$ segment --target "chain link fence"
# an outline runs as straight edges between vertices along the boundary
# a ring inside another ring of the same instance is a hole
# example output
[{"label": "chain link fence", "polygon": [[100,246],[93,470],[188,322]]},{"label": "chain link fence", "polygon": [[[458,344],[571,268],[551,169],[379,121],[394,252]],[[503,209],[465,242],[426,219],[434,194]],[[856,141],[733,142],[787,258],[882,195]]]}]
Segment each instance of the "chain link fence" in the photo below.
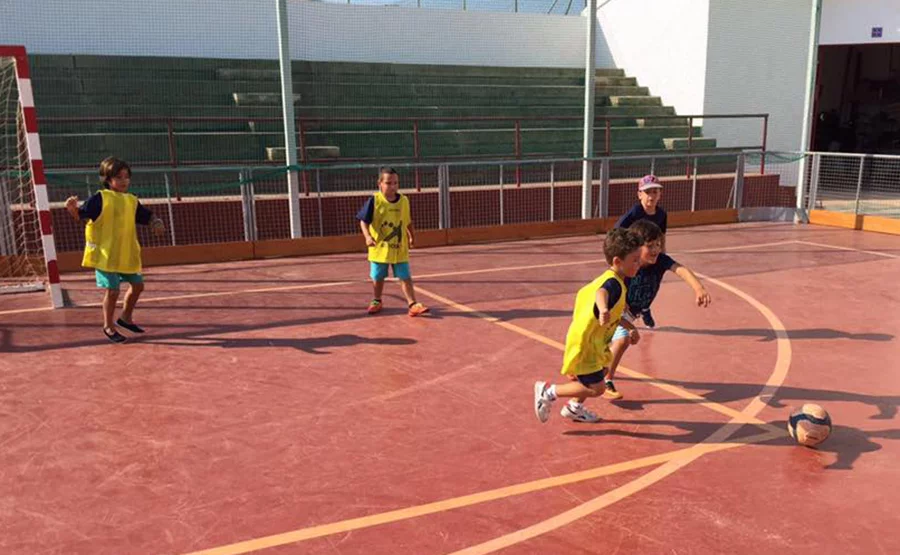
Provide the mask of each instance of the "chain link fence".
[{"label": "chain link fence", "polygon": [[[396,164],[402,193],[410,197],[413,220],[417,229],[441,229],[521,224],[581,219],[582,215],[581,159],[507,160]],[[135,166],[132,192],[166,224],[168,233],[162,238],[140,229],[140,239],[144,246],[193,245],[290,238],[290,208],[287,193],[287,167],[229,166],[150,168]],[[593,217],[619,217],[637,201],[637,179],[651,172],[658,176],[665,187],[661,205],[671,212],[766,206],[789,209],[796,205],[794,198],[799,159],[769,154],[765,174],[760,173],[760,155],[737,154],[614,157],[594,159],[591,205]],[[302,236],[325,237],[358,233],[357,214],[367,198],[376,191],[379,166],[372,164],[308,165],[297,167],[301,183],[299,201]],[[74,251],[83,248],[83,229],[62,208],[67,197],[74,195],[83,200],[100,188],[94,170],[49,171],[47,175],[58,251]]]},{"label": "chain link fence", "polygon": [[812,177],[809,195],[809,208],[821,209],[830,211],[893,218],[900,218],[900,156],[833,153],[816,153],[809,155],[812,159],[811,170]]}]

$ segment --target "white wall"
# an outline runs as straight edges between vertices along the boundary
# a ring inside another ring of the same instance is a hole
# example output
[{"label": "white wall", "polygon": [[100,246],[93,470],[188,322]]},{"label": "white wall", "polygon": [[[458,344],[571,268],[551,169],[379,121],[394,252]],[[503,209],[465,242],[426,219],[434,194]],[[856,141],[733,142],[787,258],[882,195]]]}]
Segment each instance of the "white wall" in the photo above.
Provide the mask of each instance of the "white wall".
[{"label": "white wall", "polygon": [[[386,6],[359,6],[292,0],[288,3],[293,58],[318,61],[347,61],[466,65],[550,67],[584,67],[584,18],[545,15],[417,9]],[[277,26],[273,0],[93,0],[87,1],[35,0],[0,0],[0,44],[24,44],[32,54],[88,54],[268,59],[277,58]],[[597,67],[612,67],[612,57],[603,49],[597,53]]]},{"label": "white wall", "polygon": [[624,68],[627,75],[636,77],[640,85],[649,87],[652,95],[661,96],[664,105],[674,106],[677,112],[683,114],[697,114],[703,111],[709,8],[710,0],[613,0],[598,10],[598,36],[606,42],[616,67]]},{"label": "white wall", "polygon": [[[800,148],[801,140],[811,8],[811,0],[712,0],[710,5],[708,50],[703,111],[707,113],[769,113],[768,149],[773,150],[795,150]],[[761,131],[759,122],[740,123],[734,120],[718,120],[707,119],[704,124],[704,135],[717,138],[720,146],[745,146],[759,143]]]},{"label": "white wall", "polygon": [[[427,64],[547,67],[585,67],[585,20],[580,17],[484,12],[471,12],[300,2],[296,6],[302,19],[292,18],[292,50],[295,56],[307,60],[414,63]],[[613,67],[612,57],[600,44],[595,61],[597,67]],[[303,44],[297,44],[299,21],[310,22],[303,27]]]},{"label": "white wall", "polygon": [[[819,43],[823,45],[844,44],[900,42],[900,0],[823,0]],[[883,27],[883,38],[871,38],[872,27]]]},{"label": "white wall", "polygon": [[[625,68],[627,74],[638,78],[639,84],[649,86],[652,94],[662,97],[663,104],[673,106],[679,114],[769,113],[768,148],[773,149],[797,149],[800,145],[811,0],[613,0],[597,11],[602,33],[616,66]],[[707,119],[702,122],[704,136],[716,138],[719,147],[761,145],[762,120]]]}]

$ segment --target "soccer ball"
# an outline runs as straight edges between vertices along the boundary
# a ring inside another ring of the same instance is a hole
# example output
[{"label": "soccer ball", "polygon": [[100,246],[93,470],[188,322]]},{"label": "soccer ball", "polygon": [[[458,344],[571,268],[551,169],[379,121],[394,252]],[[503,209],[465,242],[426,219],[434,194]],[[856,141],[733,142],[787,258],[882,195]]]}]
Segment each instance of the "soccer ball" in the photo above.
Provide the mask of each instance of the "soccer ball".
[{"label": "soccer ball", "polygon": [[825,409],[818,405],[808,403],[795,410],[790,415],[787,426],[790,436],[800,444],[809,447],[816,446],[828,437],[832,428],[831,418]]}]

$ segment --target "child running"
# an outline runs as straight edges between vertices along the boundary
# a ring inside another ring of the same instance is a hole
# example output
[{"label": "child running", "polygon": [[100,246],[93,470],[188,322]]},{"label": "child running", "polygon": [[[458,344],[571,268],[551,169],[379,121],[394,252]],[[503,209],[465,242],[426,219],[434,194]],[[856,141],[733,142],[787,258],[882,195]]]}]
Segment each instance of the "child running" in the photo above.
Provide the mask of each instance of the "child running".
[{"label": "child running", "polygon": [[[640,262],[640,239],[628,229],[612,229],[605,238],[603,249],[609,268],[597,278],[579,290],[576,296],[572,319],[567,334],[563,365],[561,373],[571,378],[569,382],[554,384],[539,381],[534,384],[534,412],[541,422],[547,422],[553,401],[562,396],[571,400],[560,411],[562,416],[577,422],[597,422],[600,418],[582,405],[588,397],[596,397],[603,394],[606,371],[612,359],[610,343],[624,312],[627,294],[625,280],[636,275]],[[623,327],[634,329],[630,322],[622,322]]]}]

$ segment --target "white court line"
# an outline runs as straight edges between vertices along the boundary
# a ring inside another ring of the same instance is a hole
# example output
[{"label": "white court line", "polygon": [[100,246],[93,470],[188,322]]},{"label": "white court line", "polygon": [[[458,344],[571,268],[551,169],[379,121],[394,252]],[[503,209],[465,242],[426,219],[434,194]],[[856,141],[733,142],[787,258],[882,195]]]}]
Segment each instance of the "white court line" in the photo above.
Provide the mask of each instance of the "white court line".
[{"label": "white court line", "polygon": [[807,241],[800,240],[796,240],[795,243],[801,244],[835,249],[838,250],[852,251],[874,255],[892,259],[900,258],[900,256],[882,252],[865,250],[854,248]]}]

